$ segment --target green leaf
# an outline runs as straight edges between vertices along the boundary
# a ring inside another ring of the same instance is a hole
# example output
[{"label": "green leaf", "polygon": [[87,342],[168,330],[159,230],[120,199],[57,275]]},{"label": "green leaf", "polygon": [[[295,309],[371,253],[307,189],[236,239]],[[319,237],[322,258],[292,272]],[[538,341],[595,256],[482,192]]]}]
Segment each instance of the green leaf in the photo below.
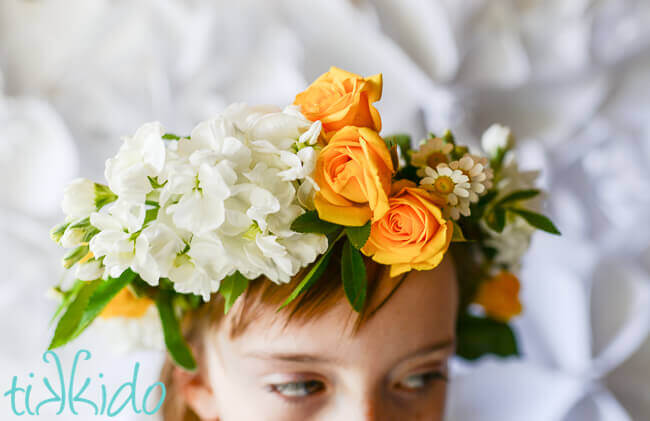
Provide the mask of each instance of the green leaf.
[{"label": "green leaf", "polygon": [[417,168],[408,164],[407,166],[401,168],[398,172],[394,177],[394,181],[404,179],[410,180],[418,184],[421,178],[417,175]]},{"label": "green leaf", "polygon": [[549,218],[543,215],[530,211],[522,209],[508,207],[507,210],[516,214],[520,216],[526,220],[530,225],[536,228],[555,235],[561,235],[561,233]]},{"label": "green leaf", "polygon": [[182,138],[177,135],[171,133],[167,133],[162,136],[162,139],[169,140],[179,140]]},{"label": "green leaf", "polygon": [[317,211],[308,211],[295,219],[291,225],[291,229],[296,232],[305,233],[313,233],[330,234],[341,228],[341,226],[336,224],[321,220],[318,215]]},{"label": "green leaf", "polygon": [[453,160],[460,160],[465,154],[469,152],[469,151],[468,147],[464,146],[458,146],[456,145],[451,152],[451,156]]},{"label": "green leaf", "polygon": [[505,226],[506,218],[506,214],[504,209],[500,207],[495,207],[486,217],[486,222],[488,226],[496,232],[501,233]]},{"label": "green leaf", "polygon": [[385,137],[385,141],[389,149],[394,145],[399,146],[402,156],[405,160],[408,166],[410,162],[410,155],[409,151],[411,150],[411,136],[406,134],[396,134]]},{"label": "green leaf", "polygon": [[341,263],[341,268],[342,280],[345,293],[348,300],[355,311],[361,312],[365,304],[366,298],[367,288],[366,269],[362,255],[348,239],[344,242]]},{"label": "green leaf", "polygon": [[104,309],[113,298],[124,288],[133,282],[138,276],[132,270],[128,269],[117,278],[110,278],[107,280],[100,279],[92,282],[99,282],[88,302],[78,326],[72,337],[70,337],[68,341],[73,339],[80,335],[96,318]]},{"label": "green leaf", "polygon": [[478,203],[481,207],[485,207],[486,206],[494,199],[495,199],[498,194],[498,190],[491,190],[479,198],[479,202]]},{"label": "green leaf", "polygon": [[324,272],[330,260],[334,246],[342,236],[342,232],[332,241],[330,241],[327,251],[321,256],[311,268],[309,272],[306,274],[298,285],[292,292],[282,305],[278,308],[278,312],[285,307],[317,281]]},{"label": "green leaf", "polygon": [[59,321],[49,349],[53,349],[66,344],[81,334],[101,312],[112,298],[123,288],[133,281],[136,276],[131,270],[127,270],[119,277],[106,280],[99,279],[91,282],[84,282],[80,289],[64,314]]},{"label": "green leaf", "polygon": [[53,288],[61,297],[61,301],[50,321],[51,324],[57,319],[63,310],[68,308],[70,304],[76,297],[78,293],[84,285],[88,284],[86,281],[76,280],[74,284],[70,289],[66,291],[62,291],[59,287]]},{"label": "green leaf", "polygon": [[475,360],[486,354],[493,354],[502,357],[515,356],[519,355],[519,351],[514,333],[508,324],[492,319],[473,316],[466,314],[459,318],[457,326],[457,346],[456,353],[463,358],[470,360]]},{"label": "green leaf", "polygon": [[370,235],[371,229],[371,221],[368,221],[365,225],[358,227],[345,227],[345,231],[348,238],[352,244],[355,248],[360,249],[365,245]]},{"label": "green leaf", "polygon": [[456,145],[454,136],[450,130],[446,130],[441,138],[444,142],[449,144]]},{"label": "green leaf", "polygon": [[524,190],[517,190],[511,193],[500,199],[497,203],[497,205],[502,205],[524,200],[530,199],[540,194],[540,190],[536,189],[528,189]]},{"label": "green leaf", "polygon": [[51,350],[66,344],[74,337],[77,331],[85,310],[88,305],[91,296],[100,284],[101,280],[98,280],[90,282],[86,282],[81,286],[76,295],[57,324],[54,335],[47,349]]},{"label": "green leaf", "polygon": [[249,284],[249,280],[238,271],[233,274],[223,279],[218,292],[224,297],[225,301],[224,313],[227,313],[237,299],[247,288]]},{"label": "green leaf", "polygon": [[452,242],[466,242],[467,240],[464,235],[462,229],[459,224],[455,221],[451,221],[453,222],[453,227]]},{"label": "green leaf", "polygon": [[195,371],[197,366],[196,362],[189,347],[182,334],[179,322],[174,311],[172,301],[174,294],[170,291],[164,290],[160,290],[156,299],[156,304],[160,317],[166,346],[169,353],[175,363],[186,370],[191,371]]}]

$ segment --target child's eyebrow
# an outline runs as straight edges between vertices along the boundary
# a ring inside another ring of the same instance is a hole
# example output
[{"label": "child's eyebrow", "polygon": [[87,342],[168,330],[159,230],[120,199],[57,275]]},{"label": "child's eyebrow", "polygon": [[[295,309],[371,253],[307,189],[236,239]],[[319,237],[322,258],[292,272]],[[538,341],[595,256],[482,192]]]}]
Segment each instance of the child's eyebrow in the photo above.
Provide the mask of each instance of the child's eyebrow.
[{"label": "child's eyebrow", "polygon": [[[305,363],[310,363],[333,364],[339,363],[343,360],[342,356],[333,356],[305,353],[262,352],[249,352],[242,355],[245,357],[266,360],[275,360],[288,362]],[[455,342],[453,338],[443,340],[433,343],[420,348],[406,355],[402,360],[404,360],[426,355],[444,349],[453,349]]]},{"label": "child's eyebrow", "polygon": [[293,353],[271,352],[252,352],[243,354],[245,358],[253,358],[267,360],[276,360],[289,362],[306,363],[310,363],[333,364],[341,361],[340,357],[334,357],[314,354],[302,353]]},{"label": "child's eyebrow", "polygon": [[411,359],[417,357],[422,356],[441,350],[452,350],[455,345],[455,341],[452,337],[444,340],[433,343],[425,346],[417,350],[406,355],[402,360]]}]

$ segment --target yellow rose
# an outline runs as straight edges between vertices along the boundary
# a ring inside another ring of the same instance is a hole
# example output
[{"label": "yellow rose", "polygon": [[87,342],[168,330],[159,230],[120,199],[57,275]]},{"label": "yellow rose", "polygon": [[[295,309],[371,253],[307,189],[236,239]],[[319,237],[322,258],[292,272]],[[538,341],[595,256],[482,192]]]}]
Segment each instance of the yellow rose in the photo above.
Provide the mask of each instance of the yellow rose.
[{"label": "yellow rose", "polygon": [[362,251],[376,262],[387,265],[391,265],[390,276],[394,277],[413,269],[420,270],[429,270],[435,268],[440,263],[450,244],[453,232],[453,222],[445,220],[442,216],[441,207],[444,203],[437,197],[407,180],[401,180],[394,183],[392,189],[392,194],[389,200],[389,211],[379,220],[375,221],[372,225],[370,236]]},{"label": "yellow rose", "polygon": [[128,288],[124,288],[112,299],[100,314],[100,317],[105,318],[119,317],[138,318],[142,317],[153,303],[151,299],[144,297],[140,298],[135,296]]},{"label": "yellow rose", "polygon": [[371,219],[376,220],[382,217],[388,210],[388,199],[391,181],[394,170],[390,153],[383,139],[374,131],[367,128],[348,126],[337,132],[319,154],[313,177],[320,189],[315,196],[314,204],[321,219],[346,226],[362,226]]},{"label": "yellow rose", "polygon": [[311,121],[321,120],[326,139],[331,137],[334,132],[346,126],[368,127],[378,132],[381,130],[381,121],[379,113],[371,104],[379,100],[382,92],[382,76],[379,74],[366,78],[332,66],[329,71],[323,74],[304,91],[298,94],[293,103],[300,106],[302,113]]},{"label": "yellow rose", "polygon": [[509,321],[514,316],[519,315],[522,311],[522,306],[518,296],[520,288],[520,284],[518,278],[513,274],[506,271],[502,271],[489,280],[482,283],[479,288],[476,296],[474,302],[482,306],[485,310],[486,314],[495,319],[505,322]]}]

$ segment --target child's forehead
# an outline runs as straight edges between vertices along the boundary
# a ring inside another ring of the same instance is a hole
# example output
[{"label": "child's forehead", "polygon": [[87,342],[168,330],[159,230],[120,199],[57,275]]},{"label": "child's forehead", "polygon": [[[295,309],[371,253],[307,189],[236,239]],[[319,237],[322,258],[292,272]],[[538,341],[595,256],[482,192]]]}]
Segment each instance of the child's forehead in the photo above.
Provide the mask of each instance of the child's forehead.
[{"label": "child's forehead", "polygon": [[453,271],[442,265],[436,271],[424,272],[412,272],[379,310],[357,332],[354,321],[357,317],[344,297],[325,312],[305,321],[286,323],[286,317],[270,309],[263,309],[241,334],[233,338],[227,335],[227,329],[223,329],[219,336],[232,350],[241,354],[286,354],[297,353],[323,356],[333,360],[345,356],[348,361],[357,358],[367,358],[368,353],[381,352],[387,359],[394,358],[413,350],[454,339],[457,298],[457,284]]}]

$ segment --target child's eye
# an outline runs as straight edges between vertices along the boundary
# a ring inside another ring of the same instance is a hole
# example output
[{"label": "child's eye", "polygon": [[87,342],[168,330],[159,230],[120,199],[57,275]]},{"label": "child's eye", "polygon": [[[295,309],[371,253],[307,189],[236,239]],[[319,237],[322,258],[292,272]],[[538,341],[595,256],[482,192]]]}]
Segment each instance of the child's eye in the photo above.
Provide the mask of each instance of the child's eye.
[{"label": "child's eye", "polygon": [[288,398],[296,398],[309,396],[324,390],[324,385],[321,381],[311,380],[312,381],[299,382],[295,382],[271,385],[270,387],[272,391]]},{"label": "child's eye", "polygon": [[398,385],[399,388],[409,390],[420,389],[424,388],[434,381],[439,380],[447,381],[447,376],[443,372],[439,371],[431,371],[433,372],[428,372],[411,375],[407,377],[401,382]]}]

